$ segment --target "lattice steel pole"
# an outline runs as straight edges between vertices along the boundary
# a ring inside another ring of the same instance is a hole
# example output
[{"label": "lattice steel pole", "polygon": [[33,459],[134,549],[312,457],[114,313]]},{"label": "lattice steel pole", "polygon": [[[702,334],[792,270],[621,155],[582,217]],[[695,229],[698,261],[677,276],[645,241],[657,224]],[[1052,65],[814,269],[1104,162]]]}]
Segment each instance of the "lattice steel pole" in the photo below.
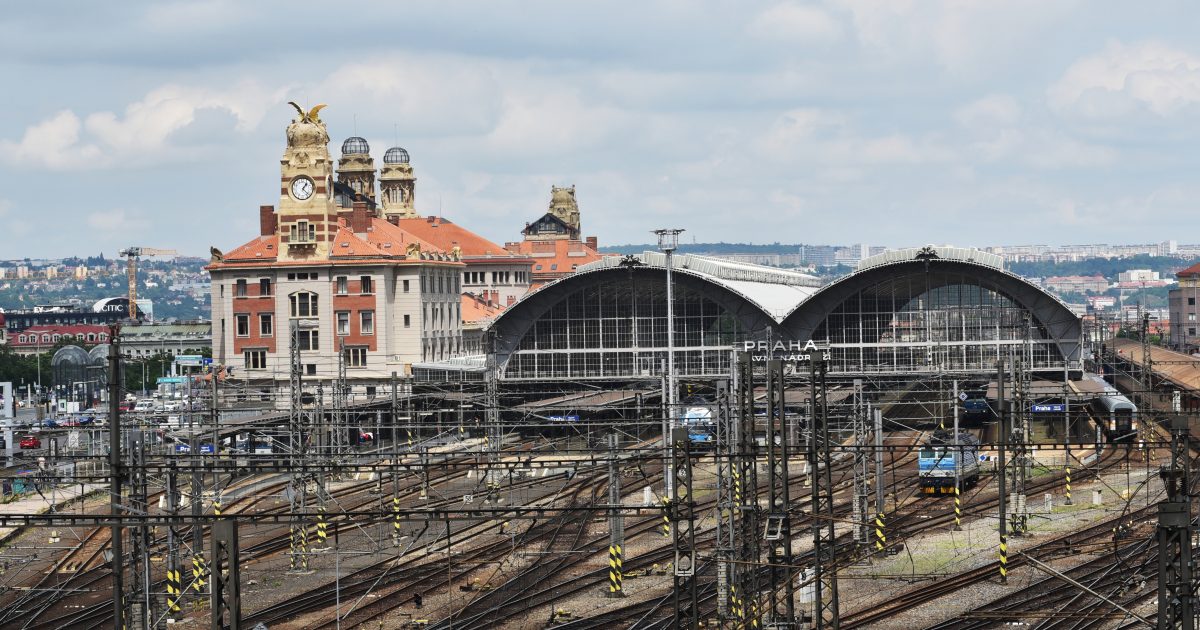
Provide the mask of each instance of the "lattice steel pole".
[{"label": "lattice steel pole", "polygon": [[623,590],[624,536],[623,516],[621,512],[621,502],[620,469],[618,456],[619,444],[618,436],[615,432],[608,435],[609,451],[609,458],[608,467],[609,485],[608,490],[610,538],[609,555],[609,597],[621,597],[625,595]]},{"label": "lattice steel pole", "polygon": [[687,427],[674,427],[671,431],[671,464],[675,480],[670,498],[670,510],[673,515],[674,525],[672,529],[674,552],[674,587],[675,621],[672,627],[681,630],[696,630],[699,625],[699,602],[697,596],[694,501],[690,443]]},{"label": "lattice steel pole", "polygon": [[1158,505],[1158,524],[1156,533],[1158,548],[1158,602],[1157,629],[1195,630],[1198,626],[1192,550],[1191,546],[1194,528],[1192,524],[1188,437],[1188,420],[1186,416],[1172,416],[1171,421],[1172,449],[1171,467],[1160,471],[1168,499]]},{"label": "lattice steel pole", "polygon": [[768,508],[765,538],[768,548],[770,617],[767,622],[768,627],[790,628],[795,622],[795,589],[792,577],[792,536],[790,518],[788,511],[790,505],[788,465],[789,461],[787,420],[785,404],[785,386],[782,360],[770,360],[767,369],[767,402]]},{"label": "lattice steel pole", "polygon": [[853,517],[855,536],[855,540],[861,547],[871,544],[870,531],[870,519],[868,515],[868,506],[871,489],[870,479],[871,471],[871,456],[869,444],[868,418],[871,410],[865,401],[863,393],[863,383],[861,379],[853,379],[853,410],[852,414],[854,438],[854,478]]},{"label": "lattice steel pole", "polygon": [[[150,547],[151,539],[148,525],[141,523],[130,528],[133,542],[130,557],[131,571],[133,578],[127,590],[130,614],[126,618],[128,629],[149,629],[154,618],[153,603],[151,598],[150,559]],[[145,452],[145,434],[140,430],[135,429],[128,432],[128,451],[130,455],[130,485],[129,508],[133,514],[148,514],[148,485]]]},{"label": "lattice steel pole", "polygon": [[308,568],[307,537],[307,496],[309,475],[303,471],[309,465],[307,448],[310,435],[309,418],[304,408],[302,366],[300,351],[300,334],[303,320],[292,319],[290,323],[290,392],[289,429],[291,443],[290,462],[293,470],[289,484],[290,511],[295,520],[290,525],[289,569],[294,572],[306,572]]},{"label": "lattice steel pole", "polygon": [[730,593],[735,615],[743,628],[758,628],[761,616],[761,597],[759,565],[760,561],[760,541],[757,469],[757,443],[755,438],[754,387],[754,367],[747,354],[740,354],[736,366],[737,458],[733,469],[734,479],[733,491],[737,512],[737,528],[734,535],[737,552],[736,592]]},{"label": "lattice steel pole", "polygon": [[[181,611],[182,595],[182,583],[179,548],[178,533],[173,521],[167,528],[166,583],[167,596],[166,609],[167,619],[174,620],[176,614]],[[166,482],[165,495],[166,510],[174,522],[178,517],[179,497],[177,485],[177,465],[173,460],[169,465]],[[194,527],[199,527],[197,522]]]},{"label": "lattice steel pole", "polygon": [[1031,347],[1028,318],[1026,319],[1021,350],[1013,366],[1013,380],[1014,388],[1011,418],[1010,444],[1012,459],[1011,533],[1015,536],[1023,536],[1028,530],[1028,515],[1026,503],[1026,482],[1028,466],[1029,415],[1030,409]]},{"label": "lattice steel pole", "polygon": [[716,525],[717,545],[717,608],[718,620],[724,628],[730,623],[730,578],[733,571],[732,562],[735,552],[734,532],[736,507],[733,490],[735,464],[734,460],[733,437],[735,433],[730,406],[730,381],[722,379],[716,382],[715,410],[716,414],[714,429],[715,447],[714,453],[717,472],[717,498],[718,512]]},{"label": "lattice steel pole", "polygon": [[212,630],[238,630],[242,627],[240,615],[240,588],[239,555],[236,520],[221,519],[215,522],[212,528]]},{"label": "lattice steel pole", "polygon": [[814,627],[820,630],[826,628],[837,629],[840,625],[836,564],[836,535],[834,529],[834,505],[831,455],[826,394],[826,363],[822,353],[813,353],[810,363],[810,393],[812,404],[811,425],[811,437],[809,443],[809,465],[813,474],[811,511],[813,520],[815,606]]},{"label": "lattice steel pole", "polygon": [[113,520],[111,531],[113,598],[112,607],[114,628],[125,628],[124,574],[123,529],[122,525],[123,505],[123,481],[124,473],[122,460],[121,417],[119,403],[122,389],[120,343],[120,326],[114,323],[109,327],[110,350],[108,359],[109,423],[109,441],[110,509]]}]

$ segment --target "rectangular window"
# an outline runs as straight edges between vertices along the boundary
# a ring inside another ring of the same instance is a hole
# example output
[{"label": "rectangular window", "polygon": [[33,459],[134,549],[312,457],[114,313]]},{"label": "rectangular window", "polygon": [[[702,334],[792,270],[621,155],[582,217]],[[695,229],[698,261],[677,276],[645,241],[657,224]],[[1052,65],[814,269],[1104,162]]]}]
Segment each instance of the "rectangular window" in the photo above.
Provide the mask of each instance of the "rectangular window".
[{"label": "rectangular window", "polygon": [[404,314],[403,319],[404,327],[410,327],[411,320],[411,316],[408,314]]},{"label": "rectangular window", "polygon": [[346,311],[340,311],[335,313],[337,335],[342,336],[350,335],[349,322],[350,313]]},{"label": "rectangular window", "polygon": [[247,281],[244,279],[240,279],[235,282],[234,288],[234,297],[245,297],[247,294]]},{"label": "rectangular window", "polygon": [[316,375],[317,371],[316,368],[316,364],[306,364],[306,375]]},{"label": "rectangular window", "polygon": [[1188,306],[1192,306],[1196,304],[1196,298],[1194,297],[1189,297],[1188,300]]},{"label": "rectangular window", "polygon": [[244,367],[248,370],[261,370],[266,369],[266,349],[256,349],[254,350],[247,350],[243,352],[244,360]]},{"label": "rectangular window", "polygon": [[362,311],[360,314],[360,333],[363,335],[373,335],[374,329],[374,315],[373,311]]},{"label": "rectangular window", "polygon": [[259,280],[260,292],[260,296],[268,296],[272,295],[272,284],[271,279],[267,278],[263,278]]},{"label": "rectangular window", "polygon": [[336,285],[335,290],[336,294],[340,295],[344,295],[348,293],[348,280],[346,276],[340,276],[336,278]]},{"label": "rectangular window", "polygon": [[317,315],[318,296],[313,293],[301,292],[293,294],[289,297],[292,317],[313,317]]},{"label": "rectangular window", "polygon": [[344,348],[346,366],[352,368],[367,367],[367,347],[361,346],[352,346]]},{"label": "rectangular window", "polygon": [[249,314],[235,314],[235,334],[239,337],[249,337]]},{"label": "rectangular window", "polygon": [[1194,328],[1188,328],[1188,335],[1193,337],[1196,333],[1196,329]]},{"label": "rectangular window", "polygon": [[313,243],[316,241],[315,232],[315,225],[304,220],[300,220],[290,227],[289,242],[294,243]]},{"label": "rectangular window", "polygon": [[303,329],[297,331],[298,341],[298,348],[303,351],[314,350],[319,350],[319,331],[315,330],[307,330]]},{"label": "rectangular window", "polygon": [[287,273],[287,278],[289,281],[296,280],[296,274],[294,273]]},{"label": "rectangular window", "polygon": [[1196,314],[1194,313],[1189,313],[1188,316],[1188,321],[1192,322],[1196,321]]},{"label": "rectangular window", "polygon": [[273,336],[273,314],[267,313],[262,313],[259,315],[260,325],[260,336],[265,337],[269,337]]},{"label": "rectangular window", "polygon": [[373,288],[373,282],[371,276],[360,276],[360,290],[361,294],[370,294],[374,293]]},{"label": "rectangular window", "polygon": [[403,292],[408,293],[410,289],[410,281],[406,279],[407,280],[403,280]]}]

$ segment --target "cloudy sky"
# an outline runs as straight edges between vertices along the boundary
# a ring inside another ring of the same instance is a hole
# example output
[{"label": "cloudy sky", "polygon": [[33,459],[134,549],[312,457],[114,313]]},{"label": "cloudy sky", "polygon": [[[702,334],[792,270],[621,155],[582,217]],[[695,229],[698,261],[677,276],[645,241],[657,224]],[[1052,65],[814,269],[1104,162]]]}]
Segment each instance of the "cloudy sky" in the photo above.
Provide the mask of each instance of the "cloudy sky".
[{"label": "cloudy sky", "polygon": [[275,203],[289,101],[324,104],[334,153],[347,135],[366,136],[378,161],[387,147],[400,144],[414,156],[419,211],[447,216],[497,241],[516,240],[522,226],[545,210],[551,184],[576,184],[586,232],[609,244],[648,242],[655,227],[685,227],[687,240],[905,245],[1200,241],[1200,41],[1194,36],[1200,7],[1193,2],[886,0],[799,2],[652,0],[592,2],[302,2],[215,0],[191,2],[26,2],[0,16],[0,73],[6,93],[0,127],[0,259],[108,253],[129,245],[175,248],[199,256],[211,245],[227,250],[256,234],[258,205]]}]

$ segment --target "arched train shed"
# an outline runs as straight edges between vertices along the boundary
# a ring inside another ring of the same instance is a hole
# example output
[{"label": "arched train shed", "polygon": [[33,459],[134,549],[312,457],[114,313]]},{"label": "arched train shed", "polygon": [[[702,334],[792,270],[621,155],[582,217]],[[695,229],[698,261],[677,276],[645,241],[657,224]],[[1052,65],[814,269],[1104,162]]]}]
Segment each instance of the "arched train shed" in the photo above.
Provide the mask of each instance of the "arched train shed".
[{"label": "arched train shed", "polygon": [[[1077,369],[1080,360],[1081,322],[1062,302],[1004,268],[999,257],[975,250],[945,247],[926,247],[889,252],[864,260],[859,270],[824,286],[812,276],[791,271],[692,255],[674,256],[675,330],[676,369],[681,378],[728,376],[733,352],[755,342],[803,344],[811,340],[831,353],[830,374],[992,373],[998,358],[1022,357],[1038,371]],[[665,255],[651,251],[637,256],[611,257],[580,267],[579,271],[529,294],[505,311],[490,327],[500,378],[511,381],[644,379],[661,376],[666,362],[667,340]]]}]

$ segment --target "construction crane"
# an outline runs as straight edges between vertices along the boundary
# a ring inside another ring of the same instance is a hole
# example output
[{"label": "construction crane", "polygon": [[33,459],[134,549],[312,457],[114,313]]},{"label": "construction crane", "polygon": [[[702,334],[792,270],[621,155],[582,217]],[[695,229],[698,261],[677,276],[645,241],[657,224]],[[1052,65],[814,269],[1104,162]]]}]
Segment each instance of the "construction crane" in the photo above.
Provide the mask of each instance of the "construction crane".
[{"label": "construction crane", "polygon": [[137,315],[137,261],[140,256],[176,256],[178,251],[171,249],[162,249],[146,247],[130,247],[119,251],[119,255],[127,258],[128,298],[128,312],[130,320],[135,320]]}]

